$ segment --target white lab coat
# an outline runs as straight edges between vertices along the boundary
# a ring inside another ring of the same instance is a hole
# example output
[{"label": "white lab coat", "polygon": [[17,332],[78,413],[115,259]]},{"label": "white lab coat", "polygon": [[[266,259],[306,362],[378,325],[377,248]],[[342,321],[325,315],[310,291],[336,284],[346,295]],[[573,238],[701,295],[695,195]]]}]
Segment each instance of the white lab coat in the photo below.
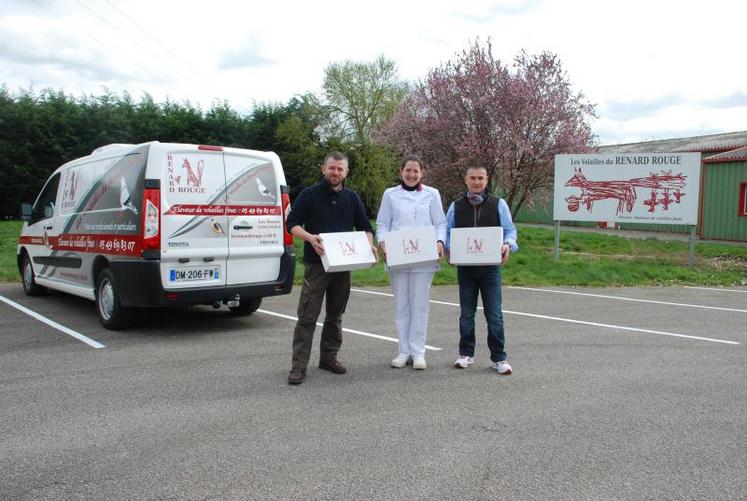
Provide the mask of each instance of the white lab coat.
[{"label": "white lab coat", "polygon": [[[447,224],[441,201],[440,193],[434,188],[421,184],[421,190],[408,191],[399,186],[388,188],[384,193],[377,217],[376,237],[379,242],[386,242],[386,237],[389,232],[410,228],[429,226],[435,226],[436,239],[445,242],[446,240]],[[409,272],[436,272],[439,268],[437,263],[412,267],[402,270]]]},{"label": "white lab coat", "polygon": [[[437,263],[411,267],[399,270],[389,270],[391,284],[395,300],[396,312],[396,322],[399,340],[399,353],[410,356],[424,356],[428,324],[430,288],[434,274],[440,268]],[[386,242],[386,237],[389,232],[415,227],[434,226],[437,240],[444,242],[446,238],[447,225],[439,192],[434,188],[421,184],[421,190],[409,191],[397,186],[387,189],[384,193],[377,218],[376,236],[379,242]]]}]

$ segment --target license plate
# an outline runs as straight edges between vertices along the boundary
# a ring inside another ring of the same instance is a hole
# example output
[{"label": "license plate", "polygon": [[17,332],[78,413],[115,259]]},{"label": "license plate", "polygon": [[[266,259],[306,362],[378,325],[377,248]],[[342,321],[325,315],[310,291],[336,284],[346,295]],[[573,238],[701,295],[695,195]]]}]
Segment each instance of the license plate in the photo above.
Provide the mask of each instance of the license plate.
[{"label": "license plate", "polygon": [[171,269],[169,277],[170,282],[181,282],[204,281],[216,281],[220,279],[220,267],[188,267],[186,268]]}]

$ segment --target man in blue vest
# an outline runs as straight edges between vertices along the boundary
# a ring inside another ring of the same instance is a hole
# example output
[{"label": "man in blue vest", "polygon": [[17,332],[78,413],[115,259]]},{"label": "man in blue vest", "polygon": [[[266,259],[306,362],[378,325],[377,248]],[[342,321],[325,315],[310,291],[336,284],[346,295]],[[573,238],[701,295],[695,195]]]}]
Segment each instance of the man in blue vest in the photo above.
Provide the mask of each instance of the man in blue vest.
[{"label": "man in blue vest", "polygon": [[342,342],[342,318],[350,293],[350,271],[325,273],[320,257],[325,253],[324,244],[318,233],[345,232],[356,230],[366,232],[374,256],[378,259],[378,252],[373,240],[373,230],[359,195],[345,186],[344,181],[348,173],[348,157],[339,152],[331,152],[324,160],[321,170],[324,177],[322,181],[301,191],[294,203],[286,221],[288,232],[304,241],[304,259],[305,267],[303,283],[298,306],[298,320],[294,331],[292,365],[288,378],[288,384],[296,385],[304,382],[317,320],[326,297],[326,313],[321,334],[319,368],[337,374],[344,374],[348,369],[336,358]]},{"label": "man in blue vest", "polygon": [[[497,264],[486,266],[458,266],[458,278],[461,313],[459,323],[460,336],[459,355],[454,364],[456,368],[465,369],[474,363],[475,341],[475,316],[478,294],[482,297],[484,313],[488,326],[487,342],[491,355],[492,366],[499,374],[510,375],[513,371],[507,360],[503,317],[502,313],[501,270]],[[517,232],[512,220],[510,211],[505,201],[486,192],[488,181],[487,169],[483,167],[469,167],[465,175],[466,193],[451,204],[446,215],[448,228],[502,226],[504,242],[501,247],[501,265],[505,265],[511,253],[519,249],[516,240]],[[450,250],[450,230],[447,234],[446,249]]]}]

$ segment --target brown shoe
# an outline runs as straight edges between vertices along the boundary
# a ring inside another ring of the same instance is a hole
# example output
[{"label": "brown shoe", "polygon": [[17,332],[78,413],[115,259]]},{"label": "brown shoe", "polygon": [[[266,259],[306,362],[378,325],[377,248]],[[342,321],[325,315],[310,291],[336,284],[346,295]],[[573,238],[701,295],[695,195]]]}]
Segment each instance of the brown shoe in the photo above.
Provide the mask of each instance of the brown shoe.
[{"label": "brown shoe", "polygon": [[344,374],[348,371],[345,366],[335,359],[331,360],[320,360],[318,367],[323,370],[326,370],[335,374]]},{"label": "brown shoe", "polygon": [[288,379],[288,384],[293,385],[297,385],[303,383],[305,379],[306,375],[306,368],[294,368],[289,372]]}]

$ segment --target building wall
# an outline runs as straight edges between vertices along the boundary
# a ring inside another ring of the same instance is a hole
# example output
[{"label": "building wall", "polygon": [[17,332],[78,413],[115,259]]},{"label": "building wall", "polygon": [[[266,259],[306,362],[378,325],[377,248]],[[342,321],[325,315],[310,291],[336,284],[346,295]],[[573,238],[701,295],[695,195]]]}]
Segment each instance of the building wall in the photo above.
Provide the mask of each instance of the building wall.
[{"label": "building wall", "polygon": [[747,216],[738,216],[739,188],[742,183],[747,183],[747,161],[739,162],[704,163],[703,205],[701,217],[701,239],[708,239],[740,241],[747,241]]}]

